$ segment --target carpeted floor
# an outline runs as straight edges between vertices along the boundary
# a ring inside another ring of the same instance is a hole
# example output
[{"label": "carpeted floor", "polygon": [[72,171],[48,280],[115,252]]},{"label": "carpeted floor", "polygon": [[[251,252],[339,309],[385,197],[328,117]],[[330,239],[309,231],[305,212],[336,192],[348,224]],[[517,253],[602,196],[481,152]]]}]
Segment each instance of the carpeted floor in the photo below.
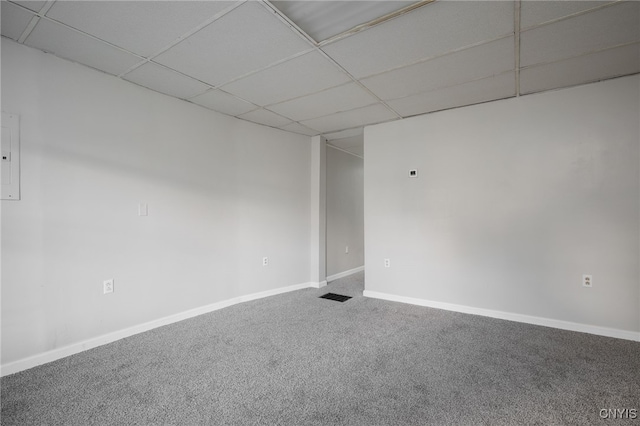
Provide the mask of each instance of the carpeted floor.
[{"label": "carpeted floor", "polygon": [[[2,425],[113,425],[152,424],[323,425],[332,424],[367,425],[401,425],[620,424],[627,421],[640,425],[640,343],[384,301],[362,297],[363,273],[333,282],[322,290],[307,289],[245,303],[157,329],[0,379]],[[638,409],[638,420],[601,420],[600,409]],[[343,303],[317,298],[328,291],[355,297]]]}]

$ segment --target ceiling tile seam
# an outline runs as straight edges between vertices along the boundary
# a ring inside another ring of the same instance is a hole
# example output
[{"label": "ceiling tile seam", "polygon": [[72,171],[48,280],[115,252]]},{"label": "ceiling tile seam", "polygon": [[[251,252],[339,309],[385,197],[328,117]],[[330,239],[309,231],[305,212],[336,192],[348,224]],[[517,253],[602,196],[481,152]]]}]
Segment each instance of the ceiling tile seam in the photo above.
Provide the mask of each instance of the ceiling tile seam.
[{"label": "ceiling tile seam", "polygon": [[26,39],[31,33],[39,21],[41,17],[45,15],[54,4],[54,0],[49,0],[44,4],[38,12],[35,12],[26,8],[19,4],[11,2],[9,2],[15,6],[17,6],[23,10],[28,12],[33,16],[31,20],[20,36],[17,41],[18,43],[23,44]]},{"label": "ceiling tile seam", "polygon": [[523,96],[530,95],[538,94],[546,92],[562,90],[576,87],[591,84],[614,79],[621,78],[634,75],[640,75],[640,72],[637,72],[629,74],[628,73],[622,74],[615,74],[611,76],[597,78],[593,78],[585,81],[576,83],[572,83],[568,85],[564,85],[557,87],[540,89],[527,92],[523,93]]},{"label": "ceiling tile seam", "polygon": [[375,27],[384,23],[390,21],[415,10],[421,7],[435,2],[435,0],[422,0],[417,3],[412,5],[409,5],[401,9],[357,26],[331,37],[328,39],[318,42],[319,47],[323,47]]},{"label": "ceiling tile seam", "polygon": [[363,157],[354,153],[348,151],[331,144],[327,141],[326,146],[351,155],[359,158],[363,159]]},{"label": "ceiling tile seam", "polygon": [[418,92],[408,95],[390,99],[387,101],[395,101],[409,98],[415,96],[423,95],[445,89],[447,89],[466,84],[480,81],[502,76],[514,72],[513,68],[499,72],[490,75],[476,78],[453,84],[438,87],[434,89]]},{"label": "ceiling tile seam", "polygon": [[[218,87],[212,87],[204,92],[197,95],[195,95],[187,99],[188,101],[193,102],[192,100],[197,97],[200,96],[204,95],[206,93],[213,91],[219,91],[227,95],[235,98],[236,99],[249,104],[255,107],[251,110],[243,113],[241,114],[244,114],[255,111],[255,110],[264,108],[260,106],[242,98],[238,96],[225,91]],[[292,119],[285,117],[286,118],[290,120]]]},{"label": "ceiling tile seam", "polygon": [[[556,23],[598,11],[607,8],[620,4],[630,2],[630,0],[615,0],[611,2],[588,9],[576,12],[572,14],[567,15],[547,21],[529,26],[524,28],[521,28],[520,33],[525,32]],[[631,0],[633,2],[638,0]]]},{"label": "ceiling tile seam", "polygon": [[618,48],[636,45],[640,45],[640,40],[636,40],[631,42],[623,43],[598,49],[592,50],[577,54],[564,57],[559,59],[548,61],[540,62],[524,66],[521,66],[520,70],[525,70],[529,69],[561,62],[568,60],[590,55],[598,53],[609,50],[617,49]]},{"label": "ceiling tile seam", "polygon": [[520,96],[520,36],[521,14],[521,0],[514,0],[514,49],[515,83],[515,91],[516,97]]},{"label": "ceiling tile seam", "polygon": [[312,96],[347,85],[353,84],[353,81],[347,81],[349,82],[342,83],[321,89],[314,92],[309,93],[297,96],[280,101],[265,105],[263,107],[268,108],[275,106],[288,102],[301,99],[310,96]]},{"label": "ceiling tile seam", "polygon": [[[145,90],[149,90],[157,93],[162,95],[171,97],[171,98],[183,101],[187,101],[185,100],[187,99],[181,98],[175,95],[171,95],[160,91],[156,89],[145,86],[140,83],[134,81],[122,79],[124,81],[135,85]],[[113,76],[114,75],[108,74],[109,75]]]},{"label": "ceiling tile seam", "polygon": [[[243,118],[239,116],[235,116],[234,118],[241,120],[257,125],[268,127],[278,130],[283,131],[287,131],[278,127],[262,123],[260,123]],[[285,126],[292,124],[293,123],[288,123],[286,124],[282,125]]]},{"label": "ceiling tile seam", "polygon": [[[295,123],[289,123],[282,126],[278,127],[278,129],[285,131],[294,133],[310,137],[312,136],[308,135],[299,132],[298,131],[290,130],[288,130],[284,128],[290,126]],[[303,126],[309,130],[318,134],[321,134],[318,131],[307,127],[308,126]]]},{"label": "ceiling tile seam", "polygon": [[23,31],[21,35],[18,39],[17,42],[21,44],[24,44],[24,42],[34,29],[41,18],[37,15],[33,15],[32,19],[30,21],[27,26]]},{"label": "ceiling tile seam", "polygon": [[435,110],[424,113],[420,113],[408,115],[402,118],[407,119],[424,115],[429,114],[451,110],[462,108],[479,105],[508,99],[514,99],[517,97],[514,95],[507,95],[509,96],[504,96],[493,99],[467,104]]},{"label": "ceiling tile seam", "polygon": [[[342,128],[334,129],[327,132],[320,132],[329,134],[334,133],[341,132],[353,129],[362,128],[368,125],[398,120],[404,117],[394,117],[383,121],[377,122],[364,125],[360,125]],[[308,124],[302,123],[305,121],[309,121],[329,117],[334,115],[341,114],[339,113],[332,113],[330,114],[310,119],[302,120],[297,123],[314,130],[319,131]],[[351,109],[352,110],[342,111],[341,113],[348,112],[355,111],[359,109],[365,108],[379,104],[378,102],[362,107]]]},{"label": "ceiling tile seam", "polygon": [[[240,115],[255,111],[258,108],[236,115],[233,115],[229,113],[214,109],[214,108],[199,104],[188,99],[179,99],[188,102],[193,105],[202,108],[206,109],[210,111],[230,117],[235,118],[239,118],[239,115]],[[154,89],[149,89],[152,90]]]},{"label": "ceiling tile seam", "polygon": [[[316,43],[303,31],[296,30],[297,26],[290,26],[288,18],[284,19],[274,6],[264,0],[260,0],[259,3],[268,10],[274,13],[281,23],[287,27],[310,45],[310,49],[307,51],[300,52],[287,58],[280,60],[260,69],[252,71],[221,84],[216,87],[222,88],[238,80],[268,69],[289,61],[313,51],[318,52],[349,78],[381,103],[391,112],[398,117],[402,117],[381,99],[372,92],[357,79],[349,73],[336,61],[320,48],[320,46]],[[433,0],[428,0],[423,4],[429,4]]]},{"label": "ceiling tile seam", "polygon": [[105,44],[120,51],[134,56],[141,60],[141,61],[147,59],[143,57],[126,49],[104,40],[78,29],[49,17],[45,15],[40,18],[64,27],[72,31],[88,37],[103,44]]},{"label": "ceiling tile seam", "polygon": [[48,0],[45,4],[38,12],[38,14],[45,15],[49,11],[56,1],[57,0]]},{"label": "ceiling tile seam", "polygon": [[265,66],[261,68],[253,70],[224,82],[216,87],[221,88],[237,81],[277,66],[289,61],[313,52],[316,49],[311,47],[307,50],[302,51],[285,58],[279,60]]},{"label": "ceiling tile seam", "polygon": [[[147,63],[150,63],[154,65],[165,69],[166,70],[182,76],[191,80],[196,81],[208,87],[206,90],[195,95],[188,97],[191,98],[203,94],[212,89],[217,88],[211,84],[189,75],[184,73],[180,71],[159,63],[151,61],[145,61],[138,66],[134,70],[143,65]],[[133,70],[120,74],[118,77],[126,79],[125,77],[127,73],[132,72]]]},{"label": "ceiling tile seam", "polygon": [[266,9],[276,15],[277,18],[291,30],[294,32],[313,47],[318,47],[318,42],[316,41],[303,30],[283,13],[281,11],[271,4],[269,0],[260,0],[259,3]]},{"label": "ceiling tile seam", "polygon": [[341,66],[339,62],[334,59],[329,55],[325,51],[318,47],[317,50],[320,53],[337,67],[362,89],[372,96],[373,98],[378,100],[386,109],[393,113],[396,117],[401,118],[401,115],[393,109],[384,101],[357,79],[343,67]]},{"label": "ceiling tile seam", "polygon": [[514,32],[509,32],[494,38],[481,41],[441,53],[420,59],[416,61],[397,66],[378,72],[361,77],[360,80],[376,77],[383,74],[395,71],[424,63],[454,54],[458,53],[498,41],[512,37],[514,37]]},{"label": "ceiling tile seam", "polygon": [[27,8],[13,0],[3,0],[1,1],[6,1],[11,4],[23,10],[35,15],[42,16],[48,11],[55,2],[55,0],[49,0],[45,2],[45,3],[39,11],[34,11],[28,8]]},{"label": "ceiling tile seam", "polygon": [[[269,3],[268,5],[264,0],[259,0],[258,3],[268,11],[274,14],[281,24],[287,27],[287,29],[295,34],[309,45],[309,49],[304,50],[287,57],[274,62],[258,69],[253,70],[224,82],[215,87],[220,88],[252,75],[269,69],[317,50],[317,46],[312,40],[305,37],[306,33],[297,29],[297,26],[293,26],[278,13],[273,9],[278,10]],[[245,0],[240,3],[244,3],[251,0]]]},{"label": "ceiling tile seam", "polygon": [[[328,117],[333,115],[345,113],[373,106],[382,103],[377,100],[373,100],[371,103],[361,106],[344,110],[336,111],[332,111],[331,113],[301,120],[295,122],[303,125],[309,127],[306,125],[299,122],[306,121],[318,119]],[[275,113],[276,112],[269,109],[267,107],[263,107],[263,108]]]},{"label": "ceiling tile seam", "polygon": [[[303,31],[294,31],[297,27],[297,25],[293,26],[288,25],[291,30],[295,32],[312,46],[315,50],[332,63],[349,78],[377,100],[388,110],[393,113],[396,117],[401,118],[400,114],[388,105],[374,93],[365,86],[320,47],[319,43],[316,42]],[[393,16],[385,19],[380,18],[374,22],[376,23],[366,28],[369,28],[386,21],[402,15],[421,6],[431,3],[433,0],[424,0],[417,6],[413,7],[409,6],[387,16]],[[288,24],[289,20],[282,17],[281,13],[272,5],[264,0],[261,0],[260,3],[269,10],[273,11],[283,24]]]},{"label": "ceiling tile seam", "polygon": [[[281,114],[275,112],[267,109],[263,107],[259,107],[258,109],[266,111],[274,114],[287,120],[289,120],[289,123],[285,124],[286,125],[292,124],[294,122],[298,123],[294,120]],[[254,110],[246,112],[239,115],[249,114],[249,113],[257,111],[257,109],[254,109]],[[309,126],[304,126],[307,127]]]},{"label": "ceiling tile seam", "polygon": [[152,62],[148,59],[143,59],[143,60],[135,64],[124,71],[118,75],[116,76],[122,79],[124,75],[125,75],[137,69],[146,64]]},{"label": "ceiling tile seam", "polygon": [[[247,1],[238,1],[214,15],[190,30],[173,41],[149,56],[143,61],[132,66],[117,77],[121,77],[147,63],[152,61],[153,59],[179,44],[211,24],[235,9]],[[213,87],[210,83],[202,82]],[[162,65],[156,62],[152,62],[158,65]],[[166,67],[166,68],[170,69],[172,68]]]},{"label": "ceiling tile seam", "polygon": [[172,48],[181,43],[229,13],[245,3],[246,3],[246,0],[234,2],[233,4],[212,16],[177,38],[147,58],[148,60],[152,60]]}]

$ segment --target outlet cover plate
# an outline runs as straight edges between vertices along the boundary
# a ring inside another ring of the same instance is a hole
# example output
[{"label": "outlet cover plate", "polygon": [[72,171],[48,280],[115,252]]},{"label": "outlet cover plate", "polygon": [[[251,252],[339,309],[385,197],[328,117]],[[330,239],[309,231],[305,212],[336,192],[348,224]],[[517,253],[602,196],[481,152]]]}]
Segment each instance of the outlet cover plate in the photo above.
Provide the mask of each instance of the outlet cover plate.
[{"label": "outlet cover plate", "polygon": [[107,280],[103,281],[103,294],[107,294],[115,292],[114,291],[114,280],[112,279]]}]

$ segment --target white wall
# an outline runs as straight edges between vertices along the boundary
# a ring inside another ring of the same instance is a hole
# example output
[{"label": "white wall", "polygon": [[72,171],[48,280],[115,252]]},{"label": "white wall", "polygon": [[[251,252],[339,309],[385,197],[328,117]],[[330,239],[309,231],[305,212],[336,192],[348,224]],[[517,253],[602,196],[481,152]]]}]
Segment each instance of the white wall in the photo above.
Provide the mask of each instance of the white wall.
[{"label": "white wall", "polygon": [[[309,282],[310,157],[310,138],[244,122],[151,91],[15,43],[2,38],[2,111],[20,114],[22,137],[22,201],[2,201],[2,364],[7,363],[152,320],[230,298]],[[102,280],[115,278],[115,294],[102,295]],[[149,217],[138,217],[138,202],[149,203]],[[269,267],[261,266],[263,256],[269,256]]]},{"label": "white wall", "polygon": [[[530,316],[631,332],[621,336],[640,336],[639,211],[640,178],[639,173],[640,79],[638,75],[594,84],[441,112],[365,128],[365,218],[366,288],[368,295],[395,296]],[[593,274],[594,288],[582,287],[582,274]],[[408,179],[409,168],[419,168],[419,179]],[[383,258],[391,258],[391,268],[383,267]]]},{"label": "white wall", "polygon": [[[328,146],[327,151],[327,230],[326,234],[327,246],[327,277],[364,266],[364,206],[363,159]],[[344,252],[347,245],[349,249],[349,253]]]}]

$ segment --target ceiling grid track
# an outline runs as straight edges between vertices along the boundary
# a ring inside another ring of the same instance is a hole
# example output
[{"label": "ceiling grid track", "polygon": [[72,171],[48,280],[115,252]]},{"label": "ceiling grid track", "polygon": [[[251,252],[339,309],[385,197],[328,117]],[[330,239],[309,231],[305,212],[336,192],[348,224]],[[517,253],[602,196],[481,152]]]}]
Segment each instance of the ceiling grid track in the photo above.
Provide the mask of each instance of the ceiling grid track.
[{"label": "ceiling grid track", "polygon": [[524,32],[549,25],[559,22],[567,20],[597,11],[623,3],[631,1],[638,1],[636,0],[617,0],[609,2],[594,7],[577,12],[536,24],[530,26],[525,28],[521,28],[521,32]]},{"label": "ceiling grid track", "polygon": [[[119,75],[120,78],[130,72],[138,68],[146,63],[152,62],[157,65],[162,65],[152,60],[170,49],[203,29],[212,23],[216,21],[245,3],[245,1],[239,1],[216,14],[167,45],[162,48],[154,54],[151,55],[143,61],[131,67]],[[179,72],[171,68],[164,66],[164,68]],[[210,86],[215,87],[208,83],[200,81]]]},{"label": "ceiling grid track", "polygon": [[558,63],[571,59],[578,58],[618,48],[636,45],[640,46],[640,41],[631,41],[633,42],[624,43],[613,45],[591,50],[574,55],[570,55],[557,59],[549,61],[543,61],[530,65],[522,66],[520,67],[523,71],[531,68],[535,68],[540,66]]},{"label": "ceiling grid track", "polygon": [[[64,27],[67,29],[92,39],[101,43],[103,43],[122,52],[135,56],[141,60],[147,60],[144,57],[93,35],[51,18],[45,15],[55,2],[56,1],[49,1],[39,12],[35,12],[24,7],[16,3],[10,3],[30,13],[35,15],[34,17],[25,30],[18,41],[24,38],[23,43],[33,30],[37,23],[42,19]],[[24,35],[28,29],[29,34]],[[31,25],[33,22],[33,28]]]},{"label": "ceiling grid track", "polygon": [[[31,33],[39,21],[49,10],[54,4],[55,0],[48,0],[45,4],[38,12],[35,12],[35,15],[29,23],[19,38],[17,42],[23,44],[26,39]],[[16,6],[21,6],[20,4]]]},{"label": "ceiling grid track", "polygon": [[[330,56],[321,48],[321,43],[316,42],[295,24],[291,23],[290,19],[282,14],[280,11],[267,0],[261,0],[260,3],[269,10],[279,17],[281,21],[287,25],[299,35],[304,40],[313,46],[313,48],[338,69],[346,75],[352,82],[357,84],[362,89],[372,96],[390,112],[396,116],[396,120],[403,118],[383,100],[365,86],[357,79]],[[430,3],[431,1],[421,2],[419,6]],[[379,20],[378,24],[385,21]],[[415,9],[417,6],[411,9],[411,10]]]},{"label": "ceiling grid track", "polygon": [[[2,0],[9,24],[2,36],[144,87],[249,122],[305,134],[335,134],[359,130],[365,126],[504,98],[507,89],[512,97],[639,73],[640,65],[634,51],[639,44],[637,10],[629,0],[608,1],[560,6],[559,2],[546,8],[521,0],[508,1],[503,7],[473,10],[451,5],[456,2],[416,0],[376,14],[356,14],[360,20],[349,20],[341,7],[335,15],[337,22],[344,18],[347,26],[323,19],[324,6],[299,21],[300,15],[272,0],[229,0],[215,7],[180,6],[157,12],[153,8],[117,7],[111,8],[88,7],[74,16],[69,3],[55,0],[31,3]],[[140,50],[128,40],[172,32]],[[371,64],[360,66],[356,54],[372,55]],[[83,24],[81,13],[91,13],[96,26]],[[478,27],[480,18],[496,24],[491,30]],[[189,51],[188,61],[164,60]],[[557,53],[553,46],[570,38],[565,50]],[[234,54],[217,47],[220,42],[235,46]],[[240,67],[224,66],[235,59],[247,61]],[[114,61],[106,63],[94,62],[99,54],[104,62],[114,54]],[[207,66],[210,72],[197,72],[198,66]],[[420,10],[422,6],[438,3],[433,9]],[[313,22],[326,28],[315,33]],[[233,36],[215,29],[233,30]],[[264,43],[250,42],[264,36]]]}]

